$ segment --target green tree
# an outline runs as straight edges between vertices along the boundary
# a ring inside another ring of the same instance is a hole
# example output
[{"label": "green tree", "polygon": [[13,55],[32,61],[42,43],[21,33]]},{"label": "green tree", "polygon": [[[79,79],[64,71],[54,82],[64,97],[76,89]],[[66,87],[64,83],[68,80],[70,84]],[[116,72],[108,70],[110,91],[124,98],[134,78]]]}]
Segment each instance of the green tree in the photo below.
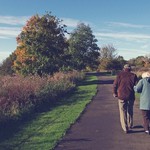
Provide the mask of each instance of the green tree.
[{"label": "green tree", "polygon": [[121,55],[117,56],[116,61],[116,65],[114,65],[115,68],[113,69],[117,70],[121,70],[123,67],[127,62],[123,57],[124,56],[119,56]]},{"label": "green tree", "polygon": [[75,30],[71,33],[70,38],[68,41],[69,43],[69,53],[71,56],[70,64],[74,70],[75,69],[79,70],[86,69],[88,67],[93,68],[97,67],[98,63],[99,52],[99,48],[97,44],[96,45],[97,40],[93,34],[91,28],[90,29],[89,25],[85,25],[84,23],[80,23]]},{"label": "green tree", "polygon": [[32,74],[36,74],[40,75],[45,74],[52,74],[57,71],[63,66],[64,56],[64,52],[68,45],[67,44],[66,39],[64,33],[66,32],[65,28],[66,26],[61,24],[61,20],[52,15],[50,14],[52,13],[48,13],[45,15],[41,16],[37,15],[33,16],[28,20],[26,25],[23,28],[22,32],[18,35],[17,40],[18,45],[16,51],[15,49],[16,59],[14,63],[14,69],[17,73],[25,75]]},{"label": "green tree", "polygon": [[12,68],[14,60],[16,59],[16,55],[13,53],[3,61],[1,66],[0,67],[0,74],[3,75],[11,75],[14,73],[13,66]]},{"label": "green tree", "polygon": [[100,55],[99,60],[100,61],[99,70],[121,70],[126,62],[122,56],[118,56],[116,50],[113,46],[114,45],[106,45],[102,47],[100,51]]},{"label": "green tree", "polygon": [[126,62],[122,56],[119,56],[115,58],[111,60],[112,61],[108,64],[108,68],[111,70],[122,70],[124,65],[125,65]]}]

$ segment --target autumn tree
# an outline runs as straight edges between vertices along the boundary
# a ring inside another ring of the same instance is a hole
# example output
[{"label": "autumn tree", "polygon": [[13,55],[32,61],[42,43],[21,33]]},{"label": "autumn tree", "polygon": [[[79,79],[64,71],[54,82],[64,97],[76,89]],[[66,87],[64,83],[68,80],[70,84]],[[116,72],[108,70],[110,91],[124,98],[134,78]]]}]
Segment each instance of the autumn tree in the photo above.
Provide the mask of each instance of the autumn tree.
[{"label": "autumn tree", "polygon": [[130,59],[129,61],[128,59],[128,63],[131,64],[131,65],[136,67],[137,68],[145,67],[144,66],[145,62],[143,61],[145,61],[145,57],[143,56],[138,56],[138,57]]},{"label": "autumn tree", "polygon": [[64,52],[67,47],[67,44],[66,39],[64,34],[65,32],[65,25],[61,25],[61,20],[52,15],[50,14],[52,13],[46,13],[48,14],[42,16],[36,15],[31,17],[23,28],[21,32],[18,36],[17,39],[17,43],[18,45],[15,51],[16,56],[16,60],[14,62],[14,70],[18,73],[25,75],[32,74],[36,74],[40,75],[45,74],[51,74],[59,70],[59,68],[63,65],[64,57]]},{"label": "autumn tree", "polygon": [[105,58],[109,59],[113,59],[117,56],[117,52],[115,51],[117,51],[113,45],[109,44],[107,45],[105,45],[101,47],[100,54],[100,59],[104,59],[102,58],[106,59]]},{"label": "autumn tree", "polygon": [[112,62],[116,57],[117,55],[116,50],[113,45],[107,44],[109,45],[102,46],[100,50],[100,55],[99,59],[100,63],[99,68],[101,70],[111,70],[112,66]]},{"label": "autumn tree", "polygon": [[71,56],[70,64],[72,67],[72,68],[80,70],[84,69],[88,67],[93,68],[97,67],[98,61],[97,62],[99,55],[99,48],[97,44],[96,45],[97,40],[93,34],[91,28],[90,29],[89,25],[85,25],[84,23],[79,23],[81,24],[78,24],[76,29],[72,32],[68,41],[69,43],[69,53]]},{"label": "autumn tree", "polygon": [[142,59],[144,63],[144,67],[150,67],[150,54],[148,54]]}]

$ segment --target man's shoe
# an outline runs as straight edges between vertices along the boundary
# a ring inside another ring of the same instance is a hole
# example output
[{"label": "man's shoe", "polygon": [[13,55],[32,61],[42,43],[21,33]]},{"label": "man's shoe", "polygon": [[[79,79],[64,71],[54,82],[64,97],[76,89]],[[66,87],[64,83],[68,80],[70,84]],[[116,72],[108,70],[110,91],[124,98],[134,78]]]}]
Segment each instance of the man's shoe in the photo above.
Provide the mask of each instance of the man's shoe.
[{"label": "man's shoe", "polygon": [[127,130],[123,132],[127,134],[129,133],[132,133],[132,130]]},{"label": "man's shoe", "polygon": [[123,132],[127,134],[129,133],[129,130],[127,130],[125,131]]},{"label": "man's shoe", "polygon": [[135,126],[130,126],[130,129],[133,129],[134,127]]}]

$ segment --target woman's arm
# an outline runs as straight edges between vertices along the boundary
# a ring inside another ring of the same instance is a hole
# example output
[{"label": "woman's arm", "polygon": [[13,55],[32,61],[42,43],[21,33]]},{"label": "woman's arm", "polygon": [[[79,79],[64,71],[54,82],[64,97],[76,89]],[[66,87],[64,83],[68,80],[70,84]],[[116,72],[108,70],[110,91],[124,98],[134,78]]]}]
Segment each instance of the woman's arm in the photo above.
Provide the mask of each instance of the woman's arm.
[{"label": "woman's arm", "polygon": [[141,93],[143,88],[143,80],[142,79],[136,84],[138,85],[134,86],[134,91],[138,93]]}]

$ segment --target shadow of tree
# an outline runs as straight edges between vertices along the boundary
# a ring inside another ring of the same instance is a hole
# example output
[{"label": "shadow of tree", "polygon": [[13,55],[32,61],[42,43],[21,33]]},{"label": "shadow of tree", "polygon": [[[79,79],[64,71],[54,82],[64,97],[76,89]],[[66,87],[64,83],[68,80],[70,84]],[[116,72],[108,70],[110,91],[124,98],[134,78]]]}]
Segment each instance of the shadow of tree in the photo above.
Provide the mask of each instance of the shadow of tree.
[{"label": "shadow of tree", "polygon": [[84,80],[81,84],[80,82],[79,85],[86,85],[99,84],[113,84],[114,79],[113,81],[113,79],[109,79],[108,81],[108,79],[106,80],[102,79],[104,80],[101,80],[100,76],[110,76],[110,73],[104,72],[94,72],[96,73],[90,72],[92,73],[86,73],[86,78],[90,77],[92,75],[97,76],[97,80],[88,81],[84,82]]}]

